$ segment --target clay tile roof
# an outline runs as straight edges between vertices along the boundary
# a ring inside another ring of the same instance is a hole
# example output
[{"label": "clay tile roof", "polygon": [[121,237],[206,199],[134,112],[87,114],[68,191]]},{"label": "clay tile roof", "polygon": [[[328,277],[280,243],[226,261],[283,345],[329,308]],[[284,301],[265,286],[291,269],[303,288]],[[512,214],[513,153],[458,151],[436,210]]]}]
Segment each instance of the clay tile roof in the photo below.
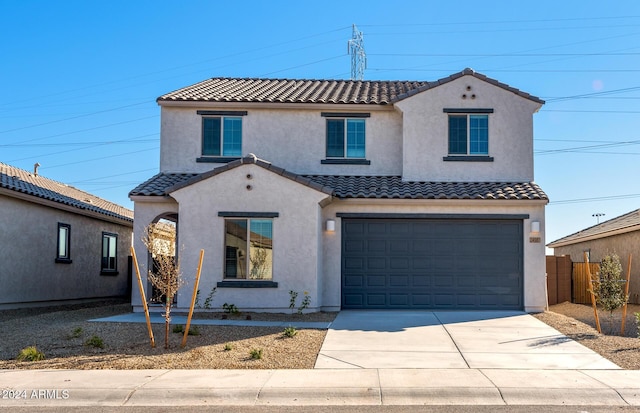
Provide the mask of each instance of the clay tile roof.
[{"label": "clay tile roof", "polygon": [[195,183],[245,163],[254,163],[283,176],[339,198],[400,199],[444,199],[448,200],[465,199],[490,200],[541,200],[548,201],[547,195],[533,182],[518,183],[490,182],[403,182],[400,176],[353,176],[331,175],[297,175],[255,158],[246,157],[233,162],[224,167],[200,174],[184,174],[162,173],[153,177],[130,192],[130,196],[166,196],[172,191]]},{"label": "clay tile roof", "polygon": [[29,172],[0,162],[0,188],[6,189],[62,204],[74,207],[80,210],[92,211],[106,216],[113,217],[132,222],[133,220],[133,211],[119,205],[73,187]]},{"label": "clay tile roof", "polygon": [[436,87],[466,75],[473,76],[523,97],[541,103],[545,103],[540,99],[467,68],[457,73],[436,81],[405,81],[375,80],[367,81],[345,80],[276,79],[246,78],[232,78],[222,77],[208,79],[158,97],[157,102],[184,101],[231,102],[290,103],[372,104],[379,105],[391,104],[431,88]]},{"label": "clay tile roof", "polygon": [[341,198],[368,198],[391,199],[446,199],[450,200],[467,199],[544,200],[548,200],[547,196],[538,185],[532,182],[518,183],[492,182],[412,182],[402,181],[401,176],[346,176],[324,175],[307,175],[306,177],[325,186],[333,188],[334,196]]},{"label": "clay tile roof", "polygon": [[594,239],[602,238],[623,232],[640,231],[640,208],[625,214],[611,219],[551,242],[546,246],[553,248],[569,245]]}]

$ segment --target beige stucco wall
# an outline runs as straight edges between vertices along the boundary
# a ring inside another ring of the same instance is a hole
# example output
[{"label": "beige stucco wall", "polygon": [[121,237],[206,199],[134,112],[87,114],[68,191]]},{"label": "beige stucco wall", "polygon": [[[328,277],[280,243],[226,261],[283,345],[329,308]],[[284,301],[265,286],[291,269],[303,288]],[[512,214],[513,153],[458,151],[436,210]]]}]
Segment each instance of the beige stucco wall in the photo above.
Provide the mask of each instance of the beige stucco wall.
[{"label": "beige stucco wall", "polygon": [[570,255],[572,262],[584,262],[584,251],[590,251],[590,262],[600,262],[604,256],[614,253],[619,256],[623,267],[623,276],[626,276],[627,272],[629,254],[632,254],[631,277],[629,287],[629,295],[630,303],[640,304],[640,230],[594,240],[578,243],[562,247],[554,248],[554,256]]},{"label": "beige stucco wall", "polygon": [[[339,213],[418,213],[441,214],[528,214],[530,219],[525,219],[523,224],[524,250],[524,311],[533,312],[544,311],[547,302],[545,286],[545,258],[544,227],[545,219],[543,203],[522,201],[456,201],[422,200],[403,201],[391,200],[378,200],[374,203],[369,200],[348,200],[344,201],[335,201],[323,209],[323,220],[336,219],[336,233],[324,233],[323,246],[324,267],[323,309],[336,310],[340,308],[341,302],[341,219],[335,216]],[[540,242],[530,242],[529,235],[532,220],[540,222]]]},{"label": "beige stucco wall", "polygon": [[[0,194],[0,210],[2,214],[0,221],[0,284],[0,308],[19,307],[50,301],[83,299],[126,295],[128,287],[128,270],[127,259],[131,242],[132,227],[94,219],[70,212],[29,202]],[[102,231],[118,234],[117,257],[118,275],[101,275]],[[55,263],[57,249],[58,223],[70,224],[71,228],[70,251],[72,264]]]},{"label": "beige stucco wall", "polygon": [[[533,123],[532,114],[542,105],[471,76],[464,76],[453,81],[428,90],[396,103],[396,107],[403,113],[403,179],[409,181],[429,180],[434,181],[492,181],[517,182],[533,180]],[[442,159],[448,155],[448,114],[443,112],[443,108],[491,108],[495,112],[489,115],[489,156],[494,158],[494,162],[447,162]],[[470,97],[475,94],[475,100]]]},{"label": "beige stucco wall", "polygon": [[[298,174],[396,175],[400,175],[402,171],[401,115],[390,108],[381,111],[375,107],[359,106],[339,109],[335,107],[313,109],[249,109],[247,115],[242,117],[243,138],[242,147],[242,156],[253,152],[260,158]],[[214,163],[197,163],[196,159],[201,156],[202,133],[201,128],[202,116],[197,114],[197,110],[229,110],[229,107],[200,107],[196,108],[162,107],[161,114],[161,162],[160,168],[162,172],[204,172],[222,165]],[[321,116],[322,111],[366,112],[371,113],[371,117],[366,119],[366,159],[371,160],[371,165],[322,165],[320,160],[325,159],[326,149],[326,118]]]},{"label": "beige stucco wall", "polygon": [[[178,190],[170,194],[179,202],[179,227],[181,267],[188,282],[178,293],[178,307],[188,307],[193,290],[193,281],[197,267],[200,248],[205,250],[200,283],[201,296],[205,297],[218,282],[223,281],[224,261],[224,217],[219,217],[217,212],[276,212],[280,215],[273,219],[273,281],[278,283],[278,288],[218,288],[214,297],[213,308],[220,310],[223,303],[235,304],[242,311],[289,311],[289,290],[298,291],[298,305],[307,290],[311,299],[310,311],[318,311],[322,303],[319,287],[322,264],[318,253],[322,235],[319,203],[329,196],[252,164],[247,164]],[[251,184],[251,190],[246,189]]]}]

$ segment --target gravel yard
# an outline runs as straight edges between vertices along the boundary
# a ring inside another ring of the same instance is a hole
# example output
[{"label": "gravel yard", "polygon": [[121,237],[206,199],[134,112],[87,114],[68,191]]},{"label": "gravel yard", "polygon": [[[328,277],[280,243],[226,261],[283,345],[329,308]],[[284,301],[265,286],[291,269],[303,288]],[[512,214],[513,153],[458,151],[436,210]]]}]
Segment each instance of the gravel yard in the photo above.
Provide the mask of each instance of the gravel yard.
[{"label": "gravel yard", "polygon": [[[117,300],[100,303],[41,309],[9,310],[0,311],[0,368],[5,369],[211,369],[312,369],[327,331],[312,329],[300,329],[294,337],[285,337],[281,327],[254,327],[198,326],[199,335],[189,336],[185,349],[180,347],[182,334],[170,333],[170,349],[164,350],[164,325],[153,324],[156,347],[151,349],[145,323],[99,323],[86,320],[130,312],[130,305]],[[640,305],[629,305],[626,325],[627,337],[598,334],[594,328],[593,311],[590,306],[567,303],[551,306],[550,311],[534,316],[625,369],[640,369],[640,346],[634,312],[640,312]],[[227,316],[231,319],[245,319],[249,315],[253,320],[294,321],[332,321],[336,313],[295,314],[241,314]],[[16,361],[16,357],[22,348],[34,345],[47,357],[37,362]],[[94,335],[102,339],[104,348],[91,347],[84,343]],[[609,325],[607,314],[599,313],[605,332]],[[614,320],[615,329],[619,334],[620,312],[616,312]],[[262,350],[262,359],[251,358],[251,350]],[[221,313],[208,313],[197,316],[201,318],[222,317]]]},{"label": "gravel yard", "polygon": [[[0,343],[0,368],[7,369],[19,368],[24,369],[209,369],[308,369],[313,367],[327,330],[299,329],[294,337],[285,337],[281,327],[254,327],[198,326],[199,335],[189,335],[185,349],[179,346],[184,335],[170,332],[170,349],[164,350],[164,324],[153,324],[156,347],[151,348],[145,323],[99,323],[86,320],[130,312],[130,305],[111,301],[107,306],[81,305],[59,308],[0,311],[0,329],[2,336]],[[332,321],[336,313],[319,313],[306,315],[288,314],[251,314],[252,320]],[[44,353],[46,358],[36,362],[23,362],[15,360],[21,349],[34,345]],[[86,341],[95,335],[103,339],[104,349],[85,345]],[[250,352],[254,350],[262,350],[262,359],[253,359]],[[247,314],[229,315],[229,319],[246,319]],[[200,318],[222,317],[220,313],[208,313]]]}]

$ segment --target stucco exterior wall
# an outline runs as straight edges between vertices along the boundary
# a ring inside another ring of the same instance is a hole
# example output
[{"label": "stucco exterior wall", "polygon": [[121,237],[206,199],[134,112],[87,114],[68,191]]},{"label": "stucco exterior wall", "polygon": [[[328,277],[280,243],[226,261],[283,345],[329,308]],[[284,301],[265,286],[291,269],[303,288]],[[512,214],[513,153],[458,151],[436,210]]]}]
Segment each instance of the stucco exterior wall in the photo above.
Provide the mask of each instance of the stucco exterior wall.
[{"label": "stucco exterior wall", "polygon": [[[242,117],[242,156],[252,153],[280,167],[301,174],[391,175],[400,175],[402,171],[402,116],[391,108],[384,110],[360,105],[356,107],[305,109],[248,109],[248,114]],[[202,116],[197,114],[197,110],[229,110],[229,107],[183,108],[171,107],[161,107],[161,157],[160,168],[162,172],[202,172],[210,170],[222,165],[217,163],[199,163],[195,160],[201,156],[202,126]],[[366,119],[366,159],[371,161],[371,165],[324,165],[320,163],[326,156],[326,118],[321,116],[322,111],[364,112],[372,115]]]},{"label": "stucco exterior wall", "polygon": [[[464,76],[453,81],[428,90],[396,103],[396,107],[403,113],[403,179],[409,181],[500,181],[506,182],[533,181],[533,122],[532,115],[541,105],[471,76]],[[469,108],[490,108],[495,111],[489,115],[489,156],[494,158],[493,162],[475,162],[443,161],[448,154],[448,114],[443,112],[444,108],[464,109]]]},{"label": "stucco exterior wall", "polygon": [[600,262],[604,256],[614,253],[619,256],[623,267],[623,277],[627,275],[628,261],[629,254],[632,254],[631,277],[629,287],[629,303],[640,304],[640,231],[636,231],[584,242],[561,247],[554,248],[554,256],[570,255],[572,262],[584,262],[584,251],[590,251],[590,262]]},{"label": "stucco exterior wall", "polygon": [[[379,200],[375,202],[364,200],[348,200],[344,201],[335,201],[323,209],[323,220],[336,219],[336,229],[335,233],[325,232],[323,239],[324,273],[323,300],[323,309],[335,311],[341,307],[341,219],[335,216],[339,213],[418,213],[441,214],[528,214],[530,218],[523,221],[523,235],[524,303],[525,311],[536,312],[544,311],[547,301],[545,285],[546,264],[545,257],[544,229],[545,225],[544,204],[539,202],[510,201],[442,201],[422,200],[413,202],[388,200]],[[540,242],[530,242],[529,237],[532,220],[540,222]]]},{"label": "stucco exterior wall", "polygon": [[279,283],[277,288],[237,288],[218,287],[214,297],[213,308],[220,310],[223,303],[235,304],[242,311],[289,311],[289,290],[298,291],[298,306],[306,290],[311,298],[310,311],[317,311],[322,304],[318,287],[321,283],[319,271],[321,267],[319,252],[322,234],[322,223],[319,219],[320,202],[329,196],[252,164],[247,164],[178,190],[171,194],[179,203],[179,227],[181,267],[188,283],[179,291],[177,306],[182,309],[189,306],[193,289],[193,281],[197,267],[200,248],[205,252],[199,287],[202,298],[206,296],[217,283],[223,281],[225,218],[217,215],[220,211],[231,212],[276,212],[280,215],[273,219],[273,281]]},{"label": "stucco exterior wall", "polygon": [[[6,196],[0,194],[0,210],[2,214],[0,221],[0,246],[0,308],[22,307],[41,304],[45,302],[119,296],[125,296],[128,290],[128,270],[127,259],[131,242],[132,227],[94,219],[69,212]],[[102,232],[118,234],[117,257],[117,275],[101,275]],[[71,229],[70,234],[70,264],[55,262],[57,250],[58,223],[70,224]]]}]

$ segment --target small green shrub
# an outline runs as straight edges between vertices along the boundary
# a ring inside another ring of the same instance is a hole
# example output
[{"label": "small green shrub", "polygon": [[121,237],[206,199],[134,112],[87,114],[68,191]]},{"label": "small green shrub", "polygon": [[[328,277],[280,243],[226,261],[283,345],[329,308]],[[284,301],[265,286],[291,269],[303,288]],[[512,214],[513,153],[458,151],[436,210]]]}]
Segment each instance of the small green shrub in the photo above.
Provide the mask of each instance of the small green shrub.
[{"label": "small green shrub", "polygon": [[[191,325],[189,329],[188,335],[191,336],[199,336],[200,334],[199,327],[195,325]],[[173,333],[184,333],[184,326],[182,325],[175,325],[173,328]]]},{"label": "small green shrub", "polygon": [[261,349],[252,349],[250,353],[252,359],[262,359],[263,355],[263,350]]},{"label": "small green shrub", "polygon": [[235,314],[239,313],[239,309],[233,304],[224,303],[222,307],[225,312],[231,314]]},{"label": "small green shrub", "polygon": [[233,344],[229,343],[226,343],[224,347],[224,351],[229,351],[233,350],[234,347]]},{"label": "small green shrub", "polygon": [[297,331],[295,327],[289,326],[284,329],[283,335],[286,337],[291,338],[297,335]]},{"label": "small green shrub", "polygon": [[200,295],[200,290],[198,289],[196,293],[195,307],[201,309],[211,309],[212,307],[211,305],[213,300],[213,296],[215,295],[217,288],[213,287],[205,299],[204,303],[201,305],[199,301]]},{"label": "small green shrub", "polygon": [[289,292],[290,298],[290,302],[289,307],[292,311],[292,313],[294,308],[295,308],[297,296],[298,296],[298,292],[291,290]]},{"label": "small green shrub", "polygon": [[639,339],[640,337],[640,314],[639,312],[635,312],[637,313],[634,313],[636,319],[637,331],[637,335]]},{"label": "small green shrub", "polygon": [[34,346],[30,346],[21,350],[17,358],[18,361],[39,361],[45,359],[44,353],[40,351]]},{"label": "small green shrub", "polygon": [[68,339],[72,339],[81,337],[83,332],[83,331],[82,327],[76,327],[72,332],[72,333],[67,336]]},{"label": "small green shrub", "polygon": [[100,348],[100,349],[104,348],[104,344],[103,339],[95,335],[93,335],[93,336],[85,341],[84,345],[89,347]]}]

